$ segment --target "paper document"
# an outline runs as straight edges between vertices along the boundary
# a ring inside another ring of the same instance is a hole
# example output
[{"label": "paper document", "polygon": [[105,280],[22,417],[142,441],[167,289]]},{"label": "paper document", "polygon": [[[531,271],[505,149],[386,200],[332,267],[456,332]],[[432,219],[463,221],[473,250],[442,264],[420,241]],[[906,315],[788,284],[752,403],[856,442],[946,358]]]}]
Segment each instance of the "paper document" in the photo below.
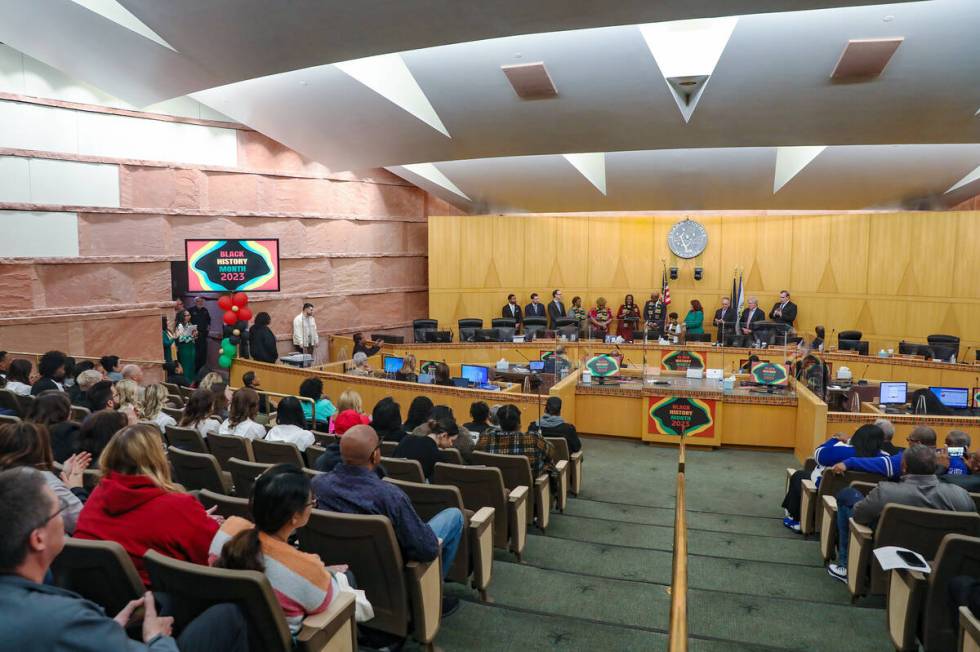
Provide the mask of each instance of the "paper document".
[{"label": "paper document", "polygon": [[874,549],[874,554],[883,570],[888,571],[894,569],[904,569],[917,571],[923,573],[929,573],[931,570],[926,560],[920,554],[905,548],[894,546],[887,546]]}]

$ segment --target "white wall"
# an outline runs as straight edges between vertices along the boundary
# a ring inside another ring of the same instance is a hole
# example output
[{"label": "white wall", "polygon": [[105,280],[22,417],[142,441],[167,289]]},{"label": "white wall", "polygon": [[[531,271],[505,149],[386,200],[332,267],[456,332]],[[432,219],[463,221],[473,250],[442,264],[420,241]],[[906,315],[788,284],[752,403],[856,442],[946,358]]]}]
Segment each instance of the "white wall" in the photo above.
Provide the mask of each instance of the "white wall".
[{"label": "white wall", "polygon": [[118,165],[19,157],[0,157],[0,203],[23,203],[113,207],[120,207],[120,198]]},{"label": "white wall", "polygon": [[77,218],[76,213],[52,212],[25,212],[0,210],[0,257],[77,257],[79,253]]}]

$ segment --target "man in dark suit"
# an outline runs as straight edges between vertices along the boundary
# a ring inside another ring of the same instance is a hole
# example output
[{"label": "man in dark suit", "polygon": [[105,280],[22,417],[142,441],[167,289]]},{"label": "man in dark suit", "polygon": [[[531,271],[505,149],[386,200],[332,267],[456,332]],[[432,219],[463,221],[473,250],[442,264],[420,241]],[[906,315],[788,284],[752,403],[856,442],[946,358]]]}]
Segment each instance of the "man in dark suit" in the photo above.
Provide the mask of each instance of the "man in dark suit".
[{"label": "man in dark suit", "polygon": [[737,310],[731,306],[730,298],[724,297],[721,302],[721,307],[715,313],[713,323],[718,329],[718,333],[717,342],[724,344],[725,339],[731,339],[735,334],[735,324],[737,320]]},{"label": "man in dark suit", "polygon": [[549,328],[555,331],[557,319],[565,317],[567,314],[566,310],[561,300],[562,295],[561,290],[555,289],[552,294],[553,299],[548,305],[547,309],[549,321]]},{"label": "man in dark suit", "polygon": [[747,308],[743,311],[738,321],[737,329],[740,337],[740,345],[746,346],[755,340],[755,334],[758,323],[764,321],[765,315],[758,307],[758,301],[756,297],[749,297]]},{"label": "man in dark suit", "polygon": [[515,324],[518,328],[523,320],[522,309],[518,303],[515,294],[509,294],[507,298],[509,302],[502,308],[501,315],[502,318],[509,318],[515,320]]},{"label": "man in dark suit", "polygon": [[653,337],[660,337],[663,333],[666,314],[666,308],[661,299],[659,291],[653,291],[650,296],[650,300],[644,304],[643,313],[643,317],[646,331]]},{"label": "man in dark suit", "polygon": [[209,312],[205,305],[205,299],[199,296],[194,299],[195,305],[188,310],[191,317],[191,323],[197,327],[198,335],[195,345],[196,349],[195,356],[195,372],[205,366],[207,362],[208,348],[208,335],[211,321],[211,317]]},{"label": "man in dark suit", "polygon": [[787,290],[780,291],[780,300],[773,307],[769,314],[769,319],[773,321],[784,323],[792,327],[797,315],[797,305],[790,300],[790,294]]},{"label": "man in dark suit", "polygon": [[524,313],[525,318],[530,317],[546,317],[545,306],[540,303],[539,293],[531,293],[531,302],[525,306]]}]

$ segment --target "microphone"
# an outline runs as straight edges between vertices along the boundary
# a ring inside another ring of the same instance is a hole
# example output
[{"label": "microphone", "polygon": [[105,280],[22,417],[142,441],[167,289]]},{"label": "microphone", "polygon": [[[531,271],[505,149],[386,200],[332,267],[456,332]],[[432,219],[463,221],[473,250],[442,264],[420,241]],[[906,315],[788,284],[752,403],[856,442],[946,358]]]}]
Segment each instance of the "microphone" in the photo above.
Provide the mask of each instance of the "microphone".
[{"label": "microphone", "polygon": [[614,343],[614,347],[617,352],[621,355],[623,362],[622,367],[624,368],[628,367],[625,355],[622,351],[617,343]]},{"label": "microphone", "polygon": [[870,366],[870,363],[867,363],[862,371],[860,379],[859,378],[858,384],[867,384],[866,374]]}]

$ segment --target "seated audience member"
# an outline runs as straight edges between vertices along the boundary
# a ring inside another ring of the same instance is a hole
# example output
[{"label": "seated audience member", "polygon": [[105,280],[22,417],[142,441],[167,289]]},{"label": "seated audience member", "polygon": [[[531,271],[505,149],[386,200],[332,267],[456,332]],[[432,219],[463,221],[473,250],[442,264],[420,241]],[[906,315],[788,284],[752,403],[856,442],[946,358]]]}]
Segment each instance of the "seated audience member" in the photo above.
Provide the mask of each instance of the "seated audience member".
[{"label": "seated audience member", "polygon": [[300,402],[297,398],[290,396],[282,399],[277,406],[276,424],[265,436],[265,441],[286,442],[296,445],[302,453],[311,445],[315,443],[314,434],[305,428],[306,420]]},{"label": "seated audience member", "polygon": [[828,564],[827,570],[831,576],[843,582],[847,581],[849,530],[849,520],[852,516],[857,524],[874,527],[886,504],[896,504],[951,511],[974,512],[976,507],[968,492],[960,487],[939,482],[936,473],[937,468],[936,453],[932,447],[917,443],[912,445],[902,454],[901,469],[901,478],[899,482],[882,482],[865,497],[860,491],[852,487],[844,488],[837,496],[837,523],[839,538],[837,562]]},{"label": "seated audience member", "polygon": [[5,378],[10,364],[12,360],[7,351],[0,351],[0,378]]},{"label": "seated audience member", "polygon": [[435,366],[433,384],[441,386],[453,386],[450,369],[446,363],[438,362]]},{"label": "seated audience member", "polygon": [[63,384],[66,376],[67,359],[64,353],[57,351],[49,351],[42,355],[38,363],[38,371],[40,378],[32,385],[30,393],[35,396],[46,390],[66,391]]},{"label": "seated audience member", "polygon": [[358,332],[353,334],[352,338],[354,343],[353,350],[353,354],[355,355],[362,352],[368,357],[375,355],[381,350],[381,345],[365,339],[362,333]]},{"label": "seated audience member", "polygon": [[102,367],[106,378],[114,382],[122,380],[122,374],[118,371],[119,357],[114,355],[108,355],[100,358],[100,364]]},{"label": "seated audience member", "polygon": [[881,450],[891,455],[894,455],[902,452],[904,448],[895,446],[892,441],[895,433],[895,426],[887,419],[878,419],[873,423],[882,430],[884,437],[884,442]]},{"label": "seated audience member", "polygon": [[118,432],[130,424],[127,417],[124,413],[110,409],[104,409],[88,415],[83,422],[79,431],[74,452],[81,453],[87,453],[91,455],[93,465],[97,467],[99,458],[113,436]]},{"label": "seated audience member", "polygon": [[524,455],[529,459],[533,477],[544,471],[550,471],[555,462],[552,445],[537,433],[521,431],[521,412],[515,404],[505,404],[497,412],[499,427],[489,429],[477,439],[476,450],[494,454],[515,455]]},{"label": "seated audience member", "polygon": [[166,362],[163,366],[166,376],[166,382],[181,387],[189,387],[190,383],[183,374],[179,363],[175,362]]},{"label": "seated audience member", "polygon": [[256,360],[269,363],[277,362],[279,355],[275,336],[270,327],[272,317],[266,312],[260,312],[255,315],[254,323],[249,330],[250,350],[251,357]]},{"label": "seated audience member", "polygon": [[69,389],[68,394],[71,404],[83,407],[88,407],[88,398],[87,394],[91,387],[103,379],[101,372],[92,369],[88,369],[78,374],[76,378],[76,383]]},{"label": "seated audience member", "polygon": [[490,409],[487,403],[483,401],[476,401],[471,404],[470,409],[471,422],[464,424],[464,427],[470,431],[476,433],[478,436],[483,434],[492,425],[489,423]]},{"label": "seated audience member", "polygon": [[127,364],[122,369],[122,376],[124,380],[130,380],[134,382],[138,385],[141,385],[143,381],[144,375],[143,369],[139,365],[133,364]]},{"label": "seated audience member", "polygon": [[410,435],[403,438],[393,452],[391,457],[417,460],[421,464],[423,472],[427,480],[430,479],[436,463],[440,461],[439,448],[452,448],[459,435],[459,430],[455,421],[451,416],[441,416],[443,417],[430,419],[427,423],[428,434],[424,435]]},{"label": "seated audience member", "polygon": [[65,364],[64,379],[62,383],[64,391],[68,392],[75,382],[75,376],[81,371],[76,371],[76,361],[74,357],[65,355]]},{"label": "seated audience member", "polygon": [[[478,436],[457,424],[458,435],[454,440],[453,447],[458,450],[466,463],[472,463],[472,453]],[[431,409],[429,420],[414,429],[410,434],[417,436],[426,436],[430,434],[429,425],[432,420],[451,419],[456,423],[455,416],[451,407],[444,405],[436,405]]]},{"label": "seated audience member", "polygon": [[[945,474],[939,475],[940,481],[959,486],[971,493],[980,493],[980,452],[968,452],[963,455],[963,460],[969,472],[968,474]],[[943,455],[939,454],[937,459],[942,459]]]},{"label": "seated audience member", "polygon": [[316,416],[315,423],[313,418],[314,406],[308,401],[301,402],[307,424],[313,429],[325,432],[329,429],[329,419],[339,411],[323,393],[323,381],[318,378],[312,377],[306,379],[300,384],[299,396],[312,400],[315,404],[315,412]]},{"label": "seated audience member", "polygon": [[[354,390],[349,389],[342,392],[336,405],[337,413],[330,420],[328,433],[335,433],[335,421],[338,415],[343,412],[348,410],[352,410],[361,415],[364,415],[363,404],[363,400],[360,394]],[[364,423],[370,423],[369,417]]]},{"label": "seated audience member", "polygon": [[[327,445],[324,453],[317,458],[314,463],[314,468],[319,471],[327,473],[333,470],[342,461],[340,443],[334,442]],[[361,425],[367,425],[367,418],[353,410],[346,410],[338,414],[334,423],[335,430],[334,434],[341,436],[354,426]],[[377,466],[376,472],[380,478],[384,478],[385,474],[381,466]]]},{"label": "seated audience member", "polygon": [[211,416],[214,399],[212,392],[206,389],[197,389],[192,394],[185,405],[179,427],[193,428],[205,439],[209,433],[218,433],[222,423]]},{"label": "seated audience member", "polygon": [[142,420],[156,424],[163,434],[167,426],[177,426],[177,421],[163,410],[167,403],[168,392],[166,387],[161,384],[153,384],[145,388],[144,393],[142,416]]},{"label": "seated audience member", "polygon": [[340,589],[339,581],[324,564],[318,555],[301,552],[288,542],[290,537],[308,522],[314,504],[309,477],[300,469],[292,465],[281,464],[271,468],[256,479],[250,501],[250,510],[255,523],[235,515],[224,522],[211,543],[210,556],[214,567],[241,570],[251,570],[265,573],[281,606],[292,635],[299,633],[304,617],[325,611]]},{"label": "seated audience member", "polygon": [[220,421],[225,420],[229,414],[229,408],[233,393],[229,386],[224,381],[210,386],[209,390],[212,396],[212,416]]},{"label": "seated audience member", "polygon": [[582,448],[575,426],[564,421],[561,415],[562,401],[557,395],[548,398],[545,404],[545,412],[542,416],[539,424],[542,436],[547,437],[562,437],[567,440],[570,453],[578,452]]},{"label": "seated audience member", "polygon": [[149,424],[137,424],[123,429],[111,439],[99,458],[99,467],[103,475],[98,485],[92,492],[79,517],[75,536],[84,539],[116,541],[129,553],[144,584],[149,586],[150,582],[142,557],[149,548],[172,558],[199,564],[207,564],[209,546],[220,525],[193,496],[182,491],[171,480],[170,465],[164,453],[163,442],[158,430]]},{"label": "seated audience member", "polygon": [[404,430],[401,417],[400,406],[392,397],[386,397],[376,403],[372,412],[371,424],[383,441],[401,441],[407,434]]},{"label": "seated audience member", "polygon": [[226,377],[216,371],[208,370],[207,367],[202,367],[202,374],[197,384],[197,387],[203,389],[211,390],[218,385],[226,385],[227,383],[225,378]]},{"label": "seated audience member", "polygon": [[259,394],[259,406],[258,410],[260,415],[267,415],[269,410],[267,400],[265,395],[258,392],[261,387],[261,382],[257,375],[252,370],[242,375],[242,382],[243,386],[257,391]]},{"label": "seated audience member", "polygon": [[43,426],[48,430],[54,461],[62,463],[74,453],[80,424],[69,420],[71,411],[71,405],[67,395],[63,392],[49,390],[37,396],[25,415],[25,420]]},{"label": "seated audience member", "polygon": [[[884,436],[880,427],[870,424],[865,424],[858,428],[851,437],[839,432],[816,448],[813,455],[816,465],[809,477],[818,487],[824,470],[835,465],[844,460],[854,458],[887,460],[887,455],[881,451]],[[783,520],[783,525],[795,532],[800,532],[800,514],[802,494],[802,483],[806,476],[802,470],[794,473],[790,480],[789,487],[782,504],[786,514]]]},{"label": "seated audience member", "polygon": [[490,407],[490,413],[488,421],[491,427],[499,427],[499,422],[497,418],[497,415],[501,407],[504,407],[500,404],[495,404]]},{"label": "seated audience member", "polygon": [[416,359],[414,355],[409,354],[404,357],[402,367],[395,374],[395,380],[409,382],[417,382],[418,379],[418,375],[416,371]]},{"label": "seated audience member", "polygon": [[[896,479],[901,475],[903,454],[899,453],[893,455],[873,456],[847,458],[833,465],[834,473],[841,474],[848,470],[852,470],[878,474],[890,479]],[[917,426],[910,433],[907,438],[909,445],[920,444],[936,449],[936,432],[928,426]]]},{"label": "seated audience member", "polygon": [[417,396],[412,400],[404,425],[404,429],[406,433],[412,433],[415,429],[429,420],[433,408],[433,404],[432,400],[425,396]]},{"label": "seated audience member", "polygon": [[116,409],[119,404],[119,399],[113,382],[108,380],[101,380],[90,387],[86,394],[86,405],[92,413],[104,409]]},{"label": "seated audience member", "polygon": [[368,356],[363,352],[359,352],[354,354],[352,361],[353,365],[349,372],[352,375],[363,377],[370,377],[374,375],[368,363]]},{"label": "seated audience member", "polygon": [[[75,593],[44,583],[52,562],[62,551],[65,539],[64,504],[53,492],[40,471],[28,467],[0,472],[0,541],[0,583],[0,639],[7,650],[75,650],[80,652],[148,650],[194,652],[246,652],[248,648],[247,626],[239,609],[231,604],[214,605],[189,624],[175,641],[171,636],[172,618],[158,616],[153,594],[149,592],[139,599],[132,601],[114,618],[107,616],[101,607]],[[126,628],[137,609],[142,609],[141,643],[128,637]]]},{"label": "seated audience member", "polygon": [[[439,541],[442,540],[442,576],[444,580],[453,565],[463,529],[463,516],[458,508],[450,508],[439,512],[427,524],[421,520],[408,497],[401,489],[380,479],[373,471],[381,461],[380,440],[371,426],[359,425],[346,432],[340,441],[342,461],[332,472],[315,476],[312,485],[318,508],[350,514],[374,514],[387,516],[391,522],[405,561],[431,562],[439,557]],[[447,616],[458,607],[458,598],[443,596],[442,615]]]},{"label": "seated audience member", "polygon": [[9,390],[18,395],[25,396],[31,395],[31,382],[30,378],[33,366],[30,360],[22,359],[16,359],[11,362],[7,371],[5,389]]},{"label": "seated audience member", "polygon": [[117,410],[123,410],[128,407],[132,408],[139,417],[142,413],[141,391],[139,385],[131,380],[125,379],[115,383],[115,392],[118,399]]},{"label": "seated audience member", "polygon": [[[969,434],[963,431],[955,430],[951,430],[947,435],[945,439],[946,449],[942,451],[938,457],[939,466],[941,470],[939,475],[971,475],[971,469],[966,461],[971,441]],[[963,450],[957,455],[952,454],[948,451],[952,448],[959,448]]]},{"label": "seated audience member", "polygon": [[87,495],[83,487],[83,471],[88,468],[92,457],[86,453],[71,456],[63,464],[62,471],[56,476],[48,433],[45,427],[26,422],[0,425],[0,469],[4,470],[20,467],[29,467],[42,471],[44,480],[64,506],[63,516],[66,530],[70,533],[75,531],[77,521]]},{"label": "seated audience member", "polygon": [[258,412],[258,395],[254,390],[247,388],[241,388],[234,393],[232,400],[228,418],[221,425],[217,434],[224,435],[233,435],[252,440],[265,438],[266,434],[265,428],[254,420]]}]

